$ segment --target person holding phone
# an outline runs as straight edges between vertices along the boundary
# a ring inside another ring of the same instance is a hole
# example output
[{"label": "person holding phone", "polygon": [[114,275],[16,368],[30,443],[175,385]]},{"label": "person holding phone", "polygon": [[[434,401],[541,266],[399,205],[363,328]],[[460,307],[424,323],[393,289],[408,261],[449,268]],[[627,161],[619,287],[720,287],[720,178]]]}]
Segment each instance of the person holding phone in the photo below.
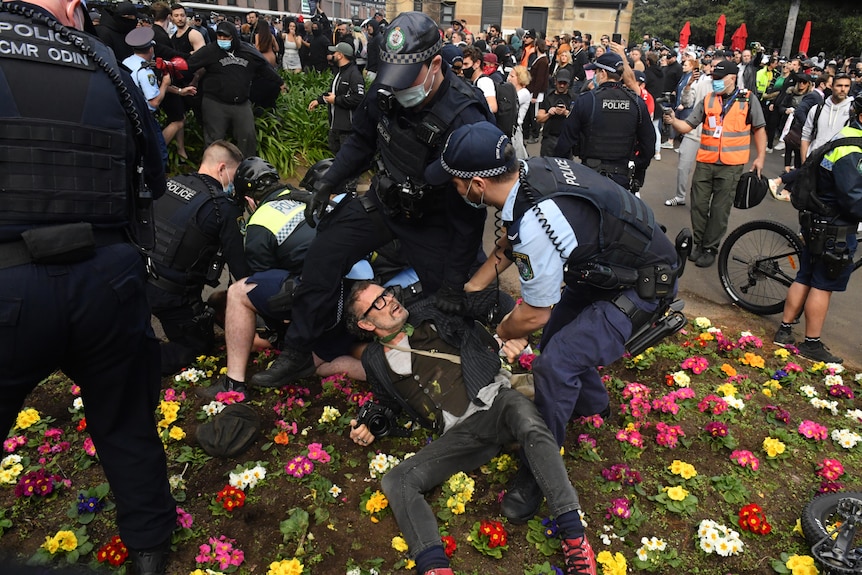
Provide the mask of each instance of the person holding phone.
[{"label": "person holding phone", "polygon": [[566,69],[560,69],[557,74],[554,89],[548,91],[537,112],[537,121],[543,125],[540,156],[552,156],[565,121],[569,114],[573,99],[569,92],[572,76],[570,71]]}]

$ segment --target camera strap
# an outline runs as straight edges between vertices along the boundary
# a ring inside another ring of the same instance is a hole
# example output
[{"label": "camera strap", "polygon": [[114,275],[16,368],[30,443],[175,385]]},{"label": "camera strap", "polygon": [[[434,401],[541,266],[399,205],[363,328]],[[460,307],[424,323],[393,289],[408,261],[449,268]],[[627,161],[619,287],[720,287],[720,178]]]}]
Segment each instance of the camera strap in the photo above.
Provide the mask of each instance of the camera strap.
[{"label": "camera strap", "polygon": [[399,351],[411,353],[419,355],[447,360],[455,364],[461,364],[461,357],[453,354],[440,352],[420,350],[398,346],[380,341],[381,345],[387,348]]}]

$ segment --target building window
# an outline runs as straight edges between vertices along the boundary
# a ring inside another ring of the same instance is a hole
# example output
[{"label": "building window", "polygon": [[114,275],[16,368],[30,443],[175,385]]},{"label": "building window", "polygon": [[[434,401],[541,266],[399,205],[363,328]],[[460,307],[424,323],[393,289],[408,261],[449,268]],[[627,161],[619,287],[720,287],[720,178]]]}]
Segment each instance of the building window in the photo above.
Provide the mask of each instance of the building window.
[{"label": "building window", "polygon": [[455,10],[456,4],[444,2],[441,6],[441,23],[447,24],[452,22],[455,18]]},{"label": "building window", "polygon": [[414,0],[413,5],[413,10],[418,12],[422,12],[422,8],[423,4],[422,0]]},{"label": "building window", "polygon": [[236,6],[237,4],[236,0],[227,0],[227,5],[230,6]]}]

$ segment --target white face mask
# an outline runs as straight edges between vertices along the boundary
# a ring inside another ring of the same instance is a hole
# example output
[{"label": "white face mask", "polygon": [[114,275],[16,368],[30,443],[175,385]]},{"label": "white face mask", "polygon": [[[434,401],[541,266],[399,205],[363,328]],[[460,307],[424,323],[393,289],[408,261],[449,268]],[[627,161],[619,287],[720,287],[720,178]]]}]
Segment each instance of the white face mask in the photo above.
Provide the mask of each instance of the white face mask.
[{"label": "white face mask", "polygon": [[398,91],[393,91],[393,95],[400,105],[406,108],[412,108],[422,103],[428,95],[428,90],[424,87],[430,75],[431,67],[430,64],[425,78],[421,84]]},{"label": "white face mask", "polygon": [[465,202],[472,207],[477,209],[481,208],[486,207],[484,203],[484,190],[478,203],[473,202],[468,199],[469,193],[472,187],[473,180],[471,179],[470,183],[464,196],[462,197]]}]

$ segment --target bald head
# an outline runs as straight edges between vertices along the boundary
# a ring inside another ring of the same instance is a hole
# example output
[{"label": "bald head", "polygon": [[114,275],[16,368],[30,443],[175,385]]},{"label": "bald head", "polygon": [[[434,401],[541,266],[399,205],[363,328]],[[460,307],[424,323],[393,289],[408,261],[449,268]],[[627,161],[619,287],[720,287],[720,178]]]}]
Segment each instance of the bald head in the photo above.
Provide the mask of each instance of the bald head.
[{"label": "bald head", "polygon": [[[80,30],[84,30],[84,7],[81,0],[26,0],[31,4],[33,4],[43,8],[53,15],[62,25]],[[2,0],[5,2],[10,0]]]}]

